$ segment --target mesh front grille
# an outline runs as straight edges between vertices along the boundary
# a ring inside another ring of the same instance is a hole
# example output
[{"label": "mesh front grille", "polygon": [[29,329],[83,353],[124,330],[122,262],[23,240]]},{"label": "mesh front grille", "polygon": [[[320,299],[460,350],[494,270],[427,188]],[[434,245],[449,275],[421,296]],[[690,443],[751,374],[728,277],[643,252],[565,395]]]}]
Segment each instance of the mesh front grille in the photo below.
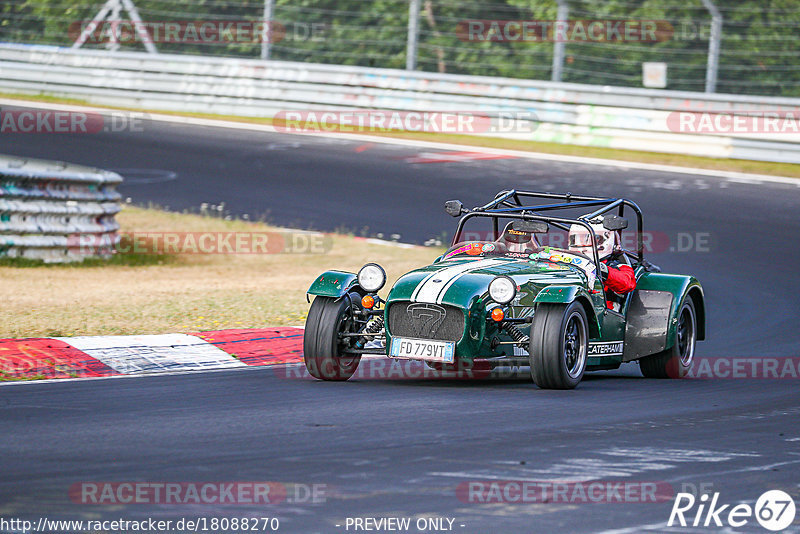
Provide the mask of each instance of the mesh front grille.
[{"label": "mesh front grille", "polygon": [[464,330],[464,314],[462,310],[455,307],[424,303],[394,302],[388,309],[388,324],[391,335],[395,336],[457,342],[461,340]]}]

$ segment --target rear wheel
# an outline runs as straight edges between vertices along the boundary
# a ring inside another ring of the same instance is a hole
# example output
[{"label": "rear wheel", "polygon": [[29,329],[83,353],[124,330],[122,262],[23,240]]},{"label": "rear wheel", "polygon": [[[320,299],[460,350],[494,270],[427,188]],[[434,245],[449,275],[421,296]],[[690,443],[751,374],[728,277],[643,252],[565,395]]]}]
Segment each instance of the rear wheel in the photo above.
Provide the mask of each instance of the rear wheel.
[{"label": "rear wheel", "polygon": [[352,345],[357,338],[353,337],[340,337],[339,333],[351,333],[358,332],[359,325],[355,318],[355,312],[360,310],[360,296],[356,293],[351,293],[338,300],[328,297],[317,296],[311,306],[306,322],[303,345],[305,365],[310,375],[318,379],[334,381],[341,381],[349,379],[357,369],[361,358],[360,354],[347,354],[344,350]]},{"label": "rear wheel", "polygon": [[650,378],[681,378],[687,375],[693,363],[697,334],[697,323],[695,309],[691,297],[686,296],[681,306],[676,327],[676,339],[673,347],[659,353],[640,359],[639,364],[643,376]]},{"label": "rear wheel", "polygon": [[535,384],[544,389],[571,389],[576,387],[581,380],[585,371],[588,351],[588,330],[586,314],[581,304],[576,301],[568,306],[553,304],[541,304],[537,307],[531,329],[529,352],[531,375]]}]

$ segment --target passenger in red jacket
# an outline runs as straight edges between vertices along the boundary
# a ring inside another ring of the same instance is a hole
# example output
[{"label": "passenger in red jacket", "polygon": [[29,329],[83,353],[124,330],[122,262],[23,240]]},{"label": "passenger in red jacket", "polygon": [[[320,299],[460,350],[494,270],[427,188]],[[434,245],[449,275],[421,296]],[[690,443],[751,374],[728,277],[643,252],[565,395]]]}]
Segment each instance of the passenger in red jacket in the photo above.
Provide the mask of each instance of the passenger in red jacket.
[{"label": "passenger in red jacket", "polygon": [[[631,266],[627,264],[621,248],[621,237],[619,232],[605,229],[599,222],[591,225],[596,237],[598,254],[601,262],[600,267],[600,274],[604,283],[604,289],[608,298],[607,303],[608,308],[616,311],[620,311],[624,296],[634,290],[636,285],[635,275]],[[572,225],[569,232],[569,250],[586,256],[593,259],[591,237],[587,229],[580,225]]]},{"label": "passenger in red jacket", "polygon": [[[613,256],[601,261],[600,271],[604,281],[604,289],[608,297],[610,292],[623,296],[635,289],[636,285],[635,273],[631,266],[620,262],[619,259],[615,259]],[[621,307],[621,303],[616,300],[607,300],[608,307],[618,312]]]}]

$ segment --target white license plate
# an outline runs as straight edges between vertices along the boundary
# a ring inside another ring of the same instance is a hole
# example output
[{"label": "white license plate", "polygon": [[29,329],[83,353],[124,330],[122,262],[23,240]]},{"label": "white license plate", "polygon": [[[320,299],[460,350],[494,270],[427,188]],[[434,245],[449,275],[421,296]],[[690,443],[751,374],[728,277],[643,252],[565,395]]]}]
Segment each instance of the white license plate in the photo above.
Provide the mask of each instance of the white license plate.
[{"label": "white license plate", "polygon": [[454,363],[454,349],[455,343],[451,342],[436,341],[407,338],[393,337],[389,357],[402,358],[450,363]]}]

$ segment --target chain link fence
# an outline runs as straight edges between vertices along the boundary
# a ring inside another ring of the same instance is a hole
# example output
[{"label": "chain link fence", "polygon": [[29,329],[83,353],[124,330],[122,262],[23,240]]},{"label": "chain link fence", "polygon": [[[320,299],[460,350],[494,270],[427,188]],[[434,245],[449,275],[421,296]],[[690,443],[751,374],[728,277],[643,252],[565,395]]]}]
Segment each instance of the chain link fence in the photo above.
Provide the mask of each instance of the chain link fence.
[{"label": "chain link fence", "polygon": [[[83,36],[83,47],[216,56],[226,56],[402,69],[409,68],[422,71],[634,87],[649,86],[677,90],[800,97],[800,35],[800,0],[562,0],[152,0],[4,0],[0,6],[0,41],[71,46]],[[97,27],[87,24],[97,16]]]}]

